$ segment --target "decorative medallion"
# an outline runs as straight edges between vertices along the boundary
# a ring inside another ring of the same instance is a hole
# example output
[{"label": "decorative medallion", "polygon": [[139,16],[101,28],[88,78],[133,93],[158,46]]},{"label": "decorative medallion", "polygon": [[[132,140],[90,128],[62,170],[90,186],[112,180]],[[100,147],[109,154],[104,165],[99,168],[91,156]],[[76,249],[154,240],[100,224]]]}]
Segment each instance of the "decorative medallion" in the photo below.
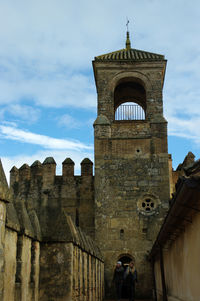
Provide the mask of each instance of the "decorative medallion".
[{"label": "decorative medallion", "polygon": [[159,204],[160,206],[160,201],[158,197],[156,195],[152,194],[146,194],[142,196],[137,203],[137,208],[140,213],[144,215],[151,215],[155,214],[158,210]]}]

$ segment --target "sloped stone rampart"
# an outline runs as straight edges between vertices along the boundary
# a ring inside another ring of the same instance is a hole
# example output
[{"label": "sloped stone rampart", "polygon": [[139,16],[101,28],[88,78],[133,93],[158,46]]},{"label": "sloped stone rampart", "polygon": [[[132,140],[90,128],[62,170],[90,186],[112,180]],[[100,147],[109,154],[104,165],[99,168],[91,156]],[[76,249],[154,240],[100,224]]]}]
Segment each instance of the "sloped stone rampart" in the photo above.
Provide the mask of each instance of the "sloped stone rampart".
[{"label": "sloped stone rampart", "polygon": [[57,236],[53,236],[53,241],[49,242],[41,242],[41,252],[40,267],[41,271],[40,276],[40,299],[44,301],[55,300],[67,300],[71,301],[86,300],[102,300],[103,296],[103,265],[103,260],[99,250],[83,232],[73,224],[72,219],[63,212],[61,220],[63,226],[62,231],[65,235]]}]

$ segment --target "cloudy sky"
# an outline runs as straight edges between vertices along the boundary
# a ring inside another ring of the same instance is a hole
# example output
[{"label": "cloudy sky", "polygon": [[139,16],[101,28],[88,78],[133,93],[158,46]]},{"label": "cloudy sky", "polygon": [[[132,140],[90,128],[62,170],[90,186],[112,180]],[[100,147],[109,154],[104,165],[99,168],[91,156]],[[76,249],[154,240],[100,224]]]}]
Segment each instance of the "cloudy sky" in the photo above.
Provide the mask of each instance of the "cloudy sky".
[{"label": "cloudy sky", "polygon": [[130,20],[130,34],[133,48],[164,54],[168,62],[164,90],[164,100],[165,116],[168,120],[169,144],[169,151],[172,155],[174,168],[183,160],[188,151],[192,151],[198,160],[200,151],[200,4],[198,0],[119,0],[76,0],[17,0],[0,0],[0,150],[0,154],[7,176],[13,164],[19,168],[24,162],[31,164],[38,159],[42,161],[48,156],[53,156],[57,162],[57,173],[60,174],[62,161],[67,157],[71,157],[76,163],[76,172],[79,173],[79,163],[85,157],[93,158],[93,122],[96,118],[96,92],[91,62],[94,56],[124,48],[126,29],[126,17]]}]

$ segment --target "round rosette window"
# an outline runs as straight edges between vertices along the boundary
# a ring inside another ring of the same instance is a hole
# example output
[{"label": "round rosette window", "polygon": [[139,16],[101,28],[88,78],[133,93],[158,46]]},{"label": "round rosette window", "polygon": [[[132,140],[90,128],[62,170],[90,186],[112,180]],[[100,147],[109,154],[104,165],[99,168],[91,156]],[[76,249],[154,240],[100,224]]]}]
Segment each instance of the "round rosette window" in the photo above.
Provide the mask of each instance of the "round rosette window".
[{"label": "round rosette window", "polygon": [[160,201],[158,197],[154,195],[150,194],[146,194],[138,201],[137,206],[139,212],[145,215],[151,215],[155,213],[157,211],[160,204]]}]

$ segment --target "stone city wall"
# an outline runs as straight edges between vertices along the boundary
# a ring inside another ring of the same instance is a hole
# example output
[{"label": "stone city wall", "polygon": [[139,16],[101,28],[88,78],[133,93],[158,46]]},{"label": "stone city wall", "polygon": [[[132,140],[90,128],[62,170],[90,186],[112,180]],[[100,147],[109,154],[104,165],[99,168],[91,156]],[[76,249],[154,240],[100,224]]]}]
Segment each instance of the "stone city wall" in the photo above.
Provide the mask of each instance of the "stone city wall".
[{"label": "stone city wall", "polygon": [[103,300],[103,263],[99,259],[83,250],[79,247],[71,243],[67,244],[55,244],[42,245],[41,250],[41,267],[40,290],[40,300],[45,301],[63,300],[70,301],[84,301]]},{"label": "stone city wall", "polygon": [[[20,173],[15,167],[11,173],[11,183],[13,183],[12,190],[9,189],[2,166],[0,161],[0,271],[0,300],[5,301],[34,301],[89,300],[102,301],[104,292],[104,266],[102,257],[99,250],[91,239],[83,233],[79,227],[76,227],[70,216],[66,213],[65,208],[54,208],[54,215],[52,212],[53,208],[48,208],[48,202],[45,207],[36,199],[28,200],[27,190],[35,181],[37,182],[39,174],[38,169],[34,169],[36,178],[33,177],[32,181],[26,181],[24,178],[28,179],[30,169],[25,166]],[[92,164],[86,159],[86,164],[82,167],[83,181],[91,181]],[[56,181],[52,176],[48,174],[48,182],[44,176],[42,184],[50,189],[49,181]],[[47,236],[42,236],[41,226],[39,217],[42,221],[42,213],[44,217],[42,224],[48,231],[44,232]],[[52,170],[51,164],[44,168]],[[16,193],[15,188],[19,192],[16,198]],[[45,224],[49,219],[51,223]],[[18,180],[12,182],[14,178]],[[42,211],[39,206],[43,206]],[[26,200],[22,198],[26,196]]]},{"label": "stone city wall", "polygon": [[86,233],[92,237],[94,236],[94,187],[93,164],[88,158],[84,159],[81,163],[81,176],[74,176],[74,162],[68,157],[63,163],[63,167],[62,176],[56,176],[56,163],[52,157],[50,157],[45,159],[42,165],[39,161],[35,161],[30,167],[26,163],[18,169],[14,166],[10,172],[10,184],[15,198],[24,199],[28,210],[35,210],[39,219],[43,236],[52,236],[49,232],[48,219],[47,215],[51,210],[53,215],[56,210],[64,209],[66,213],[72,217],[72,219],[76,225],[81,227],[84,231]]},{"label": "stone city wall", "polygon": [[70,301],[85,301],[102,300],[104,292],[104,266],[102,258],[98,248],[94,244],[92,240],[88,237],[78,228],[74,225],[70,217],[63,213],[61,218],[61,222],[63,225],[63,234],[59,237],[56,233],[51,242],[41,242],[41,252],[40,267],[41,271],[40,276],[40,300],[45,301],[63,300]]},{"label": "stone city wall", "polygon": [[[39,241],[35,240],[35,237],[27,236],[26,230],[24,233],[21,228],[10,228],[10,222],[7,222],[8,216],[4,222],[4,230],[2,226],[0,234],[3,242],[3,249],[1,254],[3,255],[1,259],[3,264],[3,270],[1,282],[1,301],[23,301],[27,300],[34,301],[38,300],[39,278],[39,260],[40,248]],[[4,213],[6,216],[6,207]]]},{"label": "stone city wall", "polygon": [[[36,227],[34,220],[31,221],[23,201],[13,200],[12,195],[9,190],[2,167],[0,165],[0,192],[1,202],[0,207],[1,215],[0,213],[1,225],[0,231],[1,243],[1,257],[0,262],[2,263],[1,284],[1,300],[4,301],[38,301],[39,281],[39,267],[40,245],[40,236],[39,232],[35,231]],[[6,196],[2,192],[2,190],[6,191]],[[34,215],[32,211],[32,216]]]}]

